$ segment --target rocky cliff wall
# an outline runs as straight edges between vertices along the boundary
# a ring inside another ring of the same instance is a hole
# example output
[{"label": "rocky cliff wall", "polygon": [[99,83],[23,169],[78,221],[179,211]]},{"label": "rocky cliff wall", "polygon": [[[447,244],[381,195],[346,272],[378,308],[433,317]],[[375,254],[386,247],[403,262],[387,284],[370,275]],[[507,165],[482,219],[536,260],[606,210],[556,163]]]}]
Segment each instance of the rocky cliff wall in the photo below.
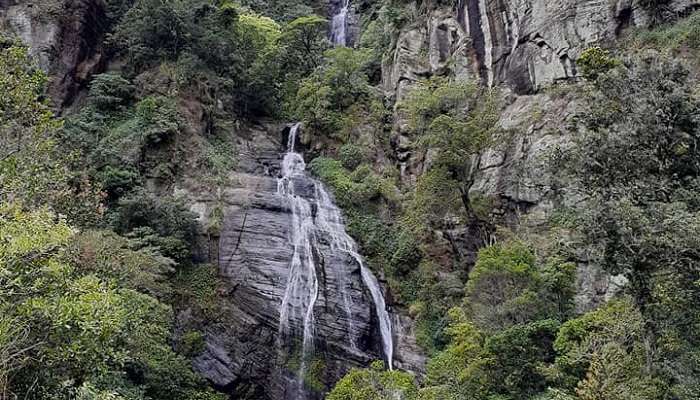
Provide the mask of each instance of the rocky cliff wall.
[{"label": "rocky cliff wall", "polygon": [[53,0],[43,1],[21,0],[2,0],[0,4],[0,30],[14,34],[30,47],[30,51],[37,59],[40,67],[48,73],[50,78],[49,93],[57,109],[61,110],[71,105],[93,75],[102,71],[106,62],[102,45],[106,28],[105,4],[103,0]]},{"label": "rocky cliff wall", "polygon": [[[318,398],[353,367],[364,367],[374,360],[383,359],[379,326],[372,299],[360,273],[360,266],[352,256],[333,247],[327,232],[315,231],[311,257],[315,260],[320,291],[314,307],[315,326],[314,357],[319,369],[305,377],[305,384],[310,390],[302,395],[290,390],[297,373],[298,359],[289,343],[280,349],[280,309],[291,272],[290,263],[293,258],[292,233],[294,217],[289,199],[278,192],[278,180],[288,129],[272,124],[264,126],[246,127],[236,134],[239,166],[229,177],[231,185],[218,195],[207,188],[199,188],[192,182],[179,190],[179,194],[187,197],[205,226],[215,207],[222,207],[224,211],[216,258],[227,289],[220,294],[227,305],[220,310],[220,322],[206,326],[206,350],[194,360],[196,368],[216,386],[236,395],[262,399],[287,399]],[[424,369],[425,358],[416,344],[412,321],[404,316],[392,314],[395,347],[394,366],[419,373]],[[318,218],[320,203],[312,179],[305,177],[293,178],[296,195],[311,203],[312,219]],[[304,324],[303,316],[292,313],[290,323],[292,331],[301,332]]]},{"label": "rocky cliff wall", "polygon": [[[410,4],[417,19],[400,30],[396,45],[383,67],[383,86],[387,93],[395,93],[400,97],[403,87],[418,78],[435,74],[452,73],[460,77],[477,78],[488,85],[504,84],[518,94],[532,94],[557,82],[575,79],[578,75],[575,61],[586,48],[592,45],[614,40],[627,28],[633,26],[648,27],[652,19],[649,11],[633,0],[517,0],[513,1],[493,0],[459,0],[455,8],[434,5],[432,1]],[[681,16],[700,7],[700,0],[672,0],[669,6],[674,15]]]},{"label": "rocky cliff wall", "polygon": [[[417,80],[435,75],[455,76],[459,79],[478,80],[484,85],[500,88],[504,99],[499,125],[510,133],[508,140],[483,153],[473,164],[479,166],[469,195],[488,199],[491,204],[491,221],[497,224],[542,232],[546,230],[549,216],[563,202],[572,202],[564,190],[554,190],[552,179],[546,172],[545,163],[549,150],[569,142],[568,126],[579,108],[576,99],[568,94],[567,85],[579,82],[576,60],[587,47],[613,42],[630,27],[647,27],[654,21],[650,12],[634,0],[516,0],[461,0],[453,7],[438,5],[432,1],[414,2],[406,6],[415,19],[400,29],[393,46],[382,65],[382,87],[386,95],[398,103]],[[417,151],[406,131],[406,123],[399,112],[395,112],[392,140],[397,167],[405,184],[412,185],[430,161],[427,155]],[[585,255],[581,255],[577,304],[580,311],[594,307],[617,290],[621,282],[587,263]],[[463,257],[473,260],[477,241],[486,244],[489,236],[477,239],[473,228],[458,228],[453,231],[441,233],[463,250]],[[672,18],[685,15],[700,7],[700,1],[676,0],[670,2],[666,16]]]}]

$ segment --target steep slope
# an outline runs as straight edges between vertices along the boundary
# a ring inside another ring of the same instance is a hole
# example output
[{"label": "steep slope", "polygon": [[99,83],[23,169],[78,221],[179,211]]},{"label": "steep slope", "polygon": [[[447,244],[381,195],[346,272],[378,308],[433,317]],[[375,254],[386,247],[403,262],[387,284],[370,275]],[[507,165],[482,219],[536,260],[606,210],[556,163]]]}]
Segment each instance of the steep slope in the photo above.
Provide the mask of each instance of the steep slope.
[{"label": "steep slope", "polygon": [[93,75],[103,71],[106,65],[106,58],[102,48],[102,44],[108,25],[104,1],[95,0],[77,0],[64,3],[51,1],[45,2],[17,1],[7,0],[0,3],[0,29],[16,34],[31,50],[32,55],[37,58],[40,66],[50,74],[51,80],[49,87],[49,93],[58,107],[62,109],[71,105],[80,91],[84,89]]},{"label": "steep slope", "polygon": [[[464,80],[476,79],[489,86],[500,86],[505,92],[505,102],[498,125],[511,132],[510,138],[472,161],[475,166],[470,196],[489,199],[489,219],[499,225],[520,226],[542,231],[557,204],[567,199],[555,187],[544,166],[548,151],[568,142],[567,127],[579,108],[575,98],[566,95],[566,85],[557,90],[559,83],[576,82],[580,79],[575,60],[590,46],[614,42],[628,27],[648,27],[652,20],[652,13],[635,1],[523,1],[513,2],[464,0],[451,9],[431,2],[409,3],[404,9],[416,15],[415,20],[400,28],[393,46],[382,63],[382,87],[386,95],[400,102],[419,79],[437,75],[452,75]],[[414,183],[430,163],[430,156],[415,150],[415,144],[407,131],[407,122],[403,113],[395,109],[392,142],[403,182]],[[615,292],[619,282],[581,260],[577,302],[580,310],[590,309]],[[669,7],[675,17],[682,17],[700,7],[697,1],[671,1]],[[450,235],[460,238],[462,249],[473,251],[473,233],[466,229],[458,229]]]},{"label": "steep slope", "polygon": [[[336,381],[348,371],[350,366],[362,366],[375,359],[393,360],[390,343],[383,349],[381,329],[391,332],[380,292],[372,295],[377,280],[365,269],[343,230],[339,214],[322,185],[304,174],[303,161],[298,153],[289,153],[284,157],[276,157],[280,165],[250,165],[249,173],[236,173],[232,178],[241,185],[222,194],[226,204],[219,248],[219,263],[222,274],[233,286],[226,295],[232,306],[229,325],[208,331],[207,351],[196,360],[197,368],[219,386],[238,392],[247,384],[256,385],[259,398],[284,399],[317,398],[325,386]],[[260,151],[273,152],[282,148],[277,141],[271,147]],[[298,126],[285,130],[287,136],[296,137]],[[265,171],[264,175],[255,175],[255,171]]]},{"label": "steep slope", "polygon": [[[353,367],[367,367],[373,360],[384,359],[386,367],[406,370],[423,379],[428,349],[420,347],[415,318],[422,310],[405,302],[389,281],[387,265],[376,265],[364,265],[361,247],[345,232],[350,230],[331,192],[305,169],[307,160],[319,155],[337,155],[340,139],[306,133],[302,127],[251,116],[253,122],[228,114],[216,128],[214,114],[230,113],[225,95],[179,93],[175,77],[159,64],[134,78],[139,96],[168,94],[177,97],[174,106],[185,127],[163,156],[155,145],[142,151],[182,163],[165,184],[149,177],[146,188],[157,195],[176,194],[199,218],[200,228],[195,260],[216,263],[223,281],[215,294],[220,306],[213,317],[193,314],[187,305],[178,312],[178,341],[191,327],[203,332],[202,346],[191,354],[195,369],[219,390],[237,398],[276,399],[319,399]],[[616,41],[628,28],[650,26],[655,17],[637,1],[576,0],[540,1],[460,0],[453,7],[429,0],[397,5],[407,16],[402,24],[383,27],[392,37],[374,79],[381,108],[389,103],[387,146],[366,139],[373,124],[365,121],[352,127],[344,140],[371,144],[369,167],[396,179],[398,192],[410,200],[417,184],[435,162],[436,153],[423,150],[400,104],[421,80],[439,75],[500,88],[503,101],[496,124],[510,135],[472,157],[467,200],[484,205],[477,217],[449,222],[433,232],[428,253],[438,266],[437,279],[450,299],[463,296],[465,275],[473,266],[478,250],[496,240],[496,226],[546,235],[550,216],[562,206],[573,204],[577,199],[549,175],[545,163],[551,149],[571,143],[569,126],[582,106],[567,86],[582,79],[576,61],[588,47]],[[48,10],[29,2],[0,1],[0,27],[19,34],[52,77],[50,92],[60,110],[72,107],[93,75],[108,67],[102,47],[107,23],[102,0],[67,1],[62,9]],[[327,1],[330,40],[339,46],[363,45],[368,24],[385,22],[369,1],[347,2]],[[594,309],[612,297],[626,282],[591,264],[582,250],[577,256],[576,308],[579,313]],[[193,155],[216,132],[225,138],[236,161],[216,183],[204,179],[205,169]],[[700,1],[674,0],[668,4],[673,17],[683,16],[700,7]],[[444,318],[430,327],[442,336]],[[120,60],[110,60],[118,70]]]}]

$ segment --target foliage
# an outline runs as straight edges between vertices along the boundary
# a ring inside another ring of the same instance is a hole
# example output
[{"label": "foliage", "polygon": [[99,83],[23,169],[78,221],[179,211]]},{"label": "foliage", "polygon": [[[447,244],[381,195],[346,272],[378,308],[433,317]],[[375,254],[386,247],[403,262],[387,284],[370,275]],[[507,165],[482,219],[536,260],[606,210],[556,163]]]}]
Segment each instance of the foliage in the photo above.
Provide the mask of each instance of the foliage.
[{"label": "foliage", "polygon": [[587,79],[596,79],[601,74],[605,73],[614,68],[620,65],[620,61],[612,57],[609,52],[598,47],[592,47],[585,50],[577,60],[577,65],[580,69],[581,75]]},{"label": "foliage", "polygon": [[413,196],[408,204],[403,223],[405,228],[419,235],[425,235],[433,226],[443,226],[464,220],[464,214],[462,200],[460,193],[461,186],[459,182],[453,178],[446,167],[438,166],[429,170],[419,178]]},{"label": "foliage", "polygon": [[164,299],[170,294],[171,288],[166,279],[173,270],[174,264],[173,260],[163,256],[162,250],[156,246],[144,246],[109,231],[88,231],[76,235],[68,249],[71,262],[80,273],[104,277],[108,276],[120,286],[147,294],[160,299]]},{"label": "foliage", "polygon": [[105,74],[97,76],[91,85],[86,106],[78,113],[67,119],[66,128],[61,134],[61,148],[79,155],[73,162],[75,169],[86,171],[107,193],[109,202],[113,202],[143,184],[146,178],[154,177],[166,182],[171,179],[171,171],[177,167],[176,145],[183,129],[183,123],[174,99],[162,96],[147,96],[137,102],[133,97],[132,84],[120,75]]},{"label": "foliage", "polygon": [[474,324],[482,330],[488,332],[496,332],[512,326],[542,319],[553,318],[566,319],[570,315],[574,293],[575,273],[575,265],[568,263],[560,263],[554,260],[544,266],[538,266],[534,254],[525,244],[516,241],[491,246],[481,250],[476,263],[470,274],[466,289],[465,305]]},{"label": "foliage", "polygon": [[291,67],[297,72],[299,77],[305,77],[314,72],[316,68],[320,66],[322,62],[324,52],[329,46],[326,37],[326,33],[327,21],[316,15],[307,15],[295,19],[287,24],[283,31],[281,43],[283,43],[284,48],[282,57],[287,67]]},{"label": "foliage", "polygon": [[205,350],[206,346],[205,340],[203,334],[197,331],[188,331],[181,337],[179,345],[180,351],[183,355],[190,357],[194,357],[200,354]]},{"label": "foliage", "polygon": [[175,292],[178,304],[186,304],[193,308],[195,315],[201,315],[208,319],[215,318],[217,311],[217,285],[219,281],[217,266],[212,265],[202,264],[200,265],[192,265],[179,269],[174,280]]},{"label": "foliage", "polygon": [[135,88],[130,81],[117,74],[106,73],[95,76],[90,84],[90,90],[88,99],[100,110],[110,111],[117,111],[130,104],[133,99],[133,92]]},{"label": "foliage", "polygon": [[[697,362],[676,352],[696,348],[699,338],[689,327],[698,323],[699,310],[682,299],[699,296],[698,242],[698,174],[700,163],[696,144],[700,126],[697,118],[700,103],[690,88],[687,70],[679,63],[651,53],[643,58],[632,59],[625,68],[618,68],[598,77],[589,99],[590,108],[581,117],[584,126],[571,149],[562,149],[553,166],[573,181],[585,200],[580,209],[578,227],[595,260],[603,265],[610,273],[623,275],[628,280],[627,289],[643,319],[643,365],[650,379],[661,379],[688,393],[698,393],[697,381],[680,371],[689,371],[697,367]],[[665,351],[665,344],[671,340],[676,351]]]},{"label": "foliage", "polygon": [[537,284],[537,273],[534,254],[522,244],[516,243],[504,245],[495,245],[481,250],[476,264],[470,273],[470,278],[467,284],[465,303],[470,310],[471,318],[477,326],[490,332],[502,330],[516,324],[525,322],[531,319],[531,315],[537,308],[537,295],[533,290]]},{"label": "foliage", "polygon": [[[48,211],[25,212],[15,206],[3,205],[0,209],[0,290],[1,327],[0,332],[0,354],[8,355],[0,361],[11,368],[2,370],[2,380],[4,393],[41,399],[71,398],[73,393],[118,393],[130,398],[189,398],[196,393],[204,393],[203,384],[191,370],[186,360],[174,353],[168,344],[172,309],[149,295],[134,290],[169,268],[171,264],[153,250],[136,253],[124,248],[102,248],[104,239],[125,243],[123,239],[94,233],[81,236],[74,245],[74,232],[67,224]],[[119,265],[134,268],[150,258],[152,266],[140,276],[120,270]],[[16,324],[15,330],[5,328],[10,321]],[[19,335],[8,342],[6,334]],[[159,285],[145,284],[155,289]]]},{"label": "foliage", "polygon": [[301,82],[295,101],[295,114],[298,120],[303,121],[305,129],[313,136],[336,136],[343,127],[343,113],[347,111],[352,107],[364,107],[366,113],[370,113],[371,97],[366,68],[370,60],[370,53],[365,49],[352,49],[341,47],[326,51],[324,64],[311,76]]},{"label": "foliage", "polygon": [[554,361],[555,353],[552,347],[560,322],[552,320],[541,320],[525,324],[513,326],[487,339],[484,346],[485,350],[492,356],[490,375],[493,385],[491,390],[512,398],[523,396],[532,396],[546,389],[547,382],[544,367]]},{"label": "foliage", "polygon": [[106,220],[116,232],[133,237],[144,247],[158,247],[168,256],[180,262],[187,262],[190,257],[190,245],[197,231],[196,216],[185,207],[182,203],[171,197],[159,197],[144,191],[138,191],[128,196],[121,198],[108,213]]},{"label": "foliage", "polygon": [[474,157],[495,141],[498,134],[497,126],[498,114],[497,94],[492,91],[479,89],[476,83],[456,82],[440,77],[434,77],[418,83],[397,107],[408,117],[410,133],[416,135],[419,146],[423,151],[434,151],[435,159],[431,167],[441,169],[438,174],[450,181],[456,192],[447,198],[459,196],[469,216],[475,216],[470,203],[469,191],[473,182],[473,174],[478,168],[480,157],[476,157],[477,164],[473,162]]},{"label": "foliage", "polygon": [[352,171],[361,165],[366,159],[365,151],[360,146],[353,144],[347,143],[340,148],[339,155],[340,160],[343,166],[349,170]]},{"label": "foliage", "polygon": [[192,2],[181,0],[165,2],[158,0],[136,0],[116,25],[108,41],[114,51],[126,61],[125,71],[129,77],[134,77],[161,64],[174,65],[179,89],[197,93],[212,106],[224,106],[226,110],[242,115],[275,115],[281,112],[282,99],[296,92],[296,82],[310,74],[320,64],[321,56],[327,45],[325,37],[326,21],[314,15],[301,16],[285,24],[280,24],[272,19],[229,1],[197,0]]},{"label": "foliage", "polygon": [[697,52],[700,48],[700,13],[693,13],[689,17],[671,24],[658,26],[653,29],[637,29],[633,31],[627,39],[630,47],[640,49],[651,48],[659,50],[670,50],[676,52],[686,49]]},{"label": "foliage", "polygon": [[563,325],[556,339],[555,347],[560,355],[557,358],[557,367],[563,374],[564,383],[571,389],[576,385],[576,392],[581,399],[614,397],[624,399],[661,398],[664,390],[663,382],[644,372],[645,358],[643,346],[644,326],[641,316],[629,301],[623,299],[609,304],[601,309],[572,320]]},{"label": "foliage", "polygon": [[346,208],[371,206],[372,201],[377,199],[390,197],[390,183],[385,180],[376,174],[367,166],[361,166],[351,172],[344,167],[340,161],[323,157],[318,157],[310,163],[309,168],[312,173],[318,176],[332,188],[336,200],[341,207]]},{"label": "foliage", "polygon": [[399,398],[407,400],[416,399],[417,391],[414,379],[410,374],[398,371],[384,371],[384,367],[382,361],[374,362],[370,369],[354,369],[343,378],[338,383],[326,398],[329,400],[387,400]]},{"label": "foliage", "polygon": [[140,101],[136,106],[135,110],[136,116],[140,121],[141,134],[145,143],[152,145],[169,139],[179,132],[179,117],[174,100],[161,96],[149,96]]},{"label": "foliage", "polygon": [[55,141],[58,132],[62,125],[61,121],[55,118],[47,103],[43,99],[46,76],[34,66],[26,48],[12,44],[0,43],[0,90],[4,94],[0,100],[0,201],[20,201],[28,207],[43,205],[47,205],[67,215],[73,220],[88,224],[98,218],[101,210],[99,206],[100,197],[79,171],[71,171],[68,165],[70,155],[62,153],[56,146]]},{"label": "foliage", "polygon": [[421,136],[429,133],[430,127],[434,120],[443,115],[455,119],[461,118],[464,114],[468,99],[478,90],[475,84],[464,82],[453,82],[443,77],[435,77],[430,79],[418,82],[415,88],[410,91],[405,99],[399,105],[400,110],[406,113],[409,119],[409,127],[412,133]]}]

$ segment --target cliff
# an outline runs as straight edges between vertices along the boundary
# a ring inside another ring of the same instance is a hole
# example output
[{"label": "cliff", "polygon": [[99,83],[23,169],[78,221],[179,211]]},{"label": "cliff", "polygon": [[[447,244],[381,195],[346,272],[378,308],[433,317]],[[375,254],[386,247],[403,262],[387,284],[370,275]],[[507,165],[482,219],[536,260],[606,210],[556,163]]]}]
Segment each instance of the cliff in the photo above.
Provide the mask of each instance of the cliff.
[{"label": "cliff", "polygon": [[[229,112],[221,98],[209,99],[209,93],[181,93],[166,72],[153,68],[133,78],[141,85],[135,91],[173,94],[185,128],[171,158],[182,164],[169,184],[148,180],[148,191],[177,196],[197,215],[200,228],[195,251],[195,261],[216,263],[222,283],[216,292],[219,306],[214,317],[197,315],[187,305],[178,309],[176,338],[189,328],[203,331],[203,348],[192,355],[193,368],[219,390],[237,398],[271,399],[321,399],[351,368],[364,367],[377,359],[423,378],[428,354],[419,344],[413,311],[392,292],[382,270],[375,270],[379,285],[375,288],[367,276],[357,245],[346,235],[346,222],[323,184],[302,168],[289,175],[284,169],[286,155],[298,151],[300,164],[328,151],[325,137],[317,143],[296,143],[290,139],[295,125],[262,117],[245,120],[228,114],[221,130],[234,147],[236,163],[216,185],[202,179],[193,154],[212,136],[213,114]],[[391,39],[375,77],[377,94],[390,108],[389,150],[372,152],[372,166],[396,172],[400,189],[410,192],[436,156],[421,149],[408,131],[408,120],[398,106],[418,81],[435,76],[447,76],[499,89],[502,102],[498,117],[499,129],[508,133],[507,138],[473,157],[468,198],[485,200],[488,210],[478,218],[434,232],[436,258],[442,262],[439,276],[450,290],[461,294],[465,274],[473,266],[478,250],[494,241],[497,226],[545,235],[553,212],[578,200],[550,176],[545,165],[551,149],[571,143],[569,128],[582,104],[567,89],[581,80],[577,59],[591,46],[613,43],[630,29],[654,25],[656,17],[636,0],[460,0],[451,7],[433,0],[402,3],[403,24],[391,27]],[[50,77],[49,94],[60,111],[69,114],[80,109],[80,101],[94,75],[121,66],[104,47],[110,27],[104,0],[67,0],[63,2],[44,2],[0,0],[0,27],[22,39]],[[590,311],[606,301],[627,282],[622,278],[606,274],[580,251],[577,260],[576,308],[578,312]],[[346,44],[360,46],[368,24],[384,21],[369,0],[347,3],[333,0],[326,3],[330,21],[341,12],[347,12],[343,30]],[[674,0],[669,3],[668,18],[680,17],[700,8],[700,1]],[[388,311],[393,345],[386,349],[382,311]],[[362,138],[369,126],[354,127]]]}]

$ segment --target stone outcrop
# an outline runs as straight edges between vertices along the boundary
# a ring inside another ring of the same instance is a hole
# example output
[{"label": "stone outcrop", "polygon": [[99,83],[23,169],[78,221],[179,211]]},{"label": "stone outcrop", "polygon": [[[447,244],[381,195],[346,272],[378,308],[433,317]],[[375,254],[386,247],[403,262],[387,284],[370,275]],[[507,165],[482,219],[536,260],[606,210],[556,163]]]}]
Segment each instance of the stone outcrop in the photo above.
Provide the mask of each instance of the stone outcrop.
[{"label": "stone outcrop", "polygon": [[[568,126],[581,107],[575,98],[567,94],[567,84],[579,82],[576,59],[586,48],[616,40],[628,27],[648,27],[653,22],[649,11],[633,0],[523,0],[513,1],[491,0],[459,0],[454,8],[436,5],[434,1],[409,3],[416,20],[400,30],[393,49],[382,65],[382,87],[386,95],[399,102],[417,80],[435,75],[452,75],[459,79],[476,80],[487,86],[500,87],[504,99],[499,124],[508,135],[472,162],[477,166],[469,198],[486,199],[491,207],[490,220],[499,225],[518,227],[542,233],[546,231],[548,219],[558,207],[575,203],[573,195],[554,187],[545,165],[551,150],[558,146],[566,146],[570,139]],[[617,277],[610,277],[589,262],[583,253],[579,258],[577,309],[583,311],[595,307],[625,284]],[[430,156],[416,151],[409,135],[405,134],[406,122],[398,109],[394,116],[394,131],[391,141],[402,179],[407,184],[413,184],[429,162]],[[454,256],[459,255],[469,264],[479,246],[491,240],[483,229],[457,227],[450,232],[437,232],[451,242]],[[700,0],[673,0],[664,14],[671,18],[686,15],[700,7]]]},{"label": "stone outcrop", "polygon": [[42,1],[20,0],[1,0],[0,5],[0,30],[13,33],[29,46],[31,54],[37,58],[40,67],[50,75],[49,93],[57,108],[61,110],[71,105],[93,75],[102,71],[105,66],[105,59],[102,47],[106,26],[105,4],[103,0],[64,0]]},{"label": "stone outcrop", "polygon": [[[293,218],[288,200],[278,193],[278,180],[283,138],[277,126],[250,128],[248,137],[238,134],[239,164],[238,171],[230,175],[232,185],[217,196],[205,191],[189,190],[192,207],[204,221],[214,206],[223,206],[224,214],[218,249],[218,260],[221,275],[227,283],[226,293],[220,293],[227,305],[220,310],[222,324],[213,324],[206,328],[206,349],[195,361],[195,367],[216,386],[230,393],[260,399],[297,399],[298,393],[288,393],[290,380],[296,379],[298,361],[288,347],[280,349],[279,338],[280,310],[289,276],[293,249],[291,241]],[[316,232],[317,243],[312,249],[321,290],[314,307],[315,325],[314,358],[319,368],[305,378],[309,398],[318,398],[353,367],[367,366],[372,360],[382,359],[381,338],[372,299],[361,278],[359,265],[350,255],[330,248],[330,239],[324,237],[325,232]],[[425,358],[415,342],[411,320],[394,314],[395,367],[419,372],[424,369]],[[295,177],[294,182],[296,194],[310,200],[313,213],[318,213],[313,181],[306,177]],[[302,329],[303,316],[291,313],[290,322],[293,332]],[[348,317],[344,295],[349,295],[351,311]],[[342,282],[347,275],[351,277],[350,282]]]},{"label": "stone outcrop", "polygon": [[[459,0],[454,10],[434,6],[433,1],[421,2],[415,13],[424,16],[401,30],[393,54],[384,64],[383,87],[388,94],[396,93],[399,97],[406,84],[420,77],[450,72],[465,78],[477,78],[487,85],[505,84],[518,94],[530,94],[559,81],[575,79],[578,75],[575,61],[584,49],[592,45],[613,40],[625,29],[631,26],[647,26],[651,19],[648,11],[632,0],[520,0],[514,1],[492,0]],[[680,15],[700,7],[700,0],[673,0],[668,8],[673,15]]]}]

